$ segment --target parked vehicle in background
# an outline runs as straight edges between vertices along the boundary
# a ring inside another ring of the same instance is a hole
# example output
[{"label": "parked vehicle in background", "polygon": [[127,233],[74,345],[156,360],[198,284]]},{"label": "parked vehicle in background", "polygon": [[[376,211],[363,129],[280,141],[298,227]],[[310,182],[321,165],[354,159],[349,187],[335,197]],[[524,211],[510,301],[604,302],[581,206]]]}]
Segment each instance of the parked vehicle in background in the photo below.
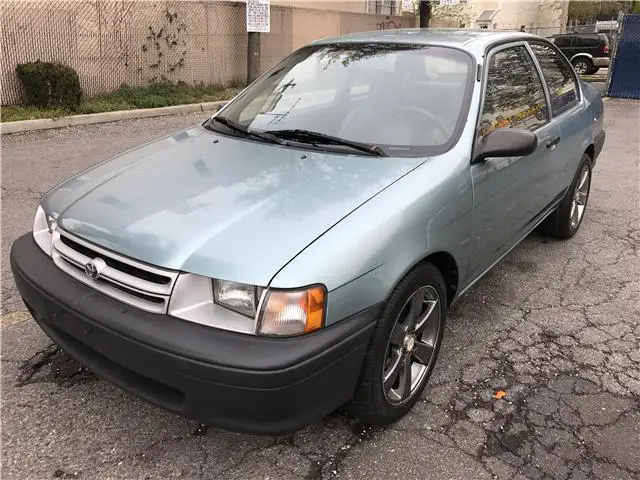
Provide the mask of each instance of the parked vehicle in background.
[{"label": "parked vehicle in background", "polygon": [[597,21],[595,27],[595,33],[601,33],[606,34],[610,41],[615,32],[617,32],[619,28],[619,23],[615,20],[608,21]]},{"label": "parked vehicle in background", "polygon": [[400,419],[418,401],[436,363],[448,308],[534,229],[563,240],[577,233],[586,211],[593,169],[605,141],[602,97],[594,87],[581,81],[559,50],[544,38],[524,33],[422,30],[411,29],[363,33],[320,40],[295,51],[203,123],[129,151],[73,177],[47,193],[37,209],[33,230],[13,243],[10,261],[20,295],[42,329],[74,358],[121,387],[164,408],[202,422],[234,430],[266,434],[292,432],[350,401],[362,422],[384,424]]},{"label": "parked vehicle in background", "polygon": [[601,68],[608,68],[610,61],[610,41],[608,35],[604,33],[573,33],[571,34],[559,34],[548,37],[565,55],[569,60],[578,74],[583,75],[588,75],[596,73]]}]

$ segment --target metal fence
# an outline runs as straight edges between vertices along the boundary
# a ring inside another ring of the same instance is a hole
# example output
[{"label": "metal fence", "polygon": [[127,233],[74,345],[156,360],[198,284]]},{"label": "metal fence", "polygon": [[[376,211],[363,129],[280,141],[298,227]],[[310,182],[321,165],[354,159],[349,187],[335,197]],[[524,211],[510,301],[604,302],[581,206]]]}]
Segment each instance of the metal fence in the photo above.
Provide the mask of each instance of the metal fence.
[{"label": "metal fence", "polygon": [[[161,80],[182,81],[191,84],[227,83],[246,78],[247,35],[245,29],[245,2],[217,0],[138,1],[134,0],[1,0],[0,36],[1,48],[0,67],[1,101],[3,105],[21,103],[22,91],[15,71],[17,64],[37,60],[59,62],[70,66],[78,72],[83,90],[89,96],[116,89],[122,84],[138,86]],[[409,26],[410,18],[292,7],[281,0],[279,5],[271,6],[271,32],[262,36],[261,57],[261,70],[269,68],[297,48],[317,38],[360,31]]]},{"label": "metal fence", "polygon": [[608,95],[612,97],[625,98],[640,99],[640,54],[640,14],[630,14],[623,17],[620,26],[620,30],[616,37],[615,47],[612,53],[612,60],[610,68],[607,89]]}]

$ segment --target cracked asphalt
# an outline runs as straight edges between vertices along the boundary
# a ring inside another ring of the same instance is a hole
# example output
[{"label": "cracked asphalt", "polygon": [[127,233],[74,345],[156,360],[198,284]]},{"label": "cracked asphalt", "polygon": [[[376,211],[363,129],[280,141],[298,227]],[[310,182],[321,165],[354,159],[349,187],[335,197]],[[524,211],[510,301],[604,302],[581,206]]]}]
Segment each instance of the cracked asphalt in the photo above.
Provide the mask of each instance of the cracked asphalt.
[{"label": "cracked asphalt", "polygon": [[53,184],[84,168],[124,149],[199,121],[200,115],[166,117],[2,137],[2,476],[7,479],[77,478],[82,479],[222,478],[227,479],[432,479],[640,479],[640,197],[640,102],[608,99],[605,105],[608,139],[594,174],[591,196],[583,225],[575,238],[567,242],[551,241],[533,233],[456,305],[450,314],[442,351],[430,383],[419,402],[408,416],[388,428],[371,428],[356,422],[345,409],[293,435],[275,438],[240,435],[198,425],[144,403],[91,374],[50,343],[30,319],[16,293],[6,259],[12,240],[29,229],[39,196]]}]

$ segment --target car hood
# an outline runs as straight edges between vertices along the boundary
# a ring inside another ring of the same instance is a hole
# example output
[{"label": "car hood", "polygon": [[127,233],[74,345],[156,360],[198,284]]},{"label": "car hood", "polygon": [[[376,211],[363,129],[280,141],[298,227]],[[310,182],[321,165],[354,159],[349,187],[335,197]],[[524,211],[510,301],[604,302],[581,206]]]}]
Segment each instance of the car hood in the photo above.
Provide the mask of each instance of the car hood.
[{"label": "car hood", "polygon": [[113,251],[156,266],[229,280],[266,286],[275,274],[298,253],[335,224],[380,191],[420,164],[422,160],[335,154],[289,148],[219,135],[198,126],[141,146],[79,174],[50,191],[43,200],[44,209],[56,219],[60,228]]}]

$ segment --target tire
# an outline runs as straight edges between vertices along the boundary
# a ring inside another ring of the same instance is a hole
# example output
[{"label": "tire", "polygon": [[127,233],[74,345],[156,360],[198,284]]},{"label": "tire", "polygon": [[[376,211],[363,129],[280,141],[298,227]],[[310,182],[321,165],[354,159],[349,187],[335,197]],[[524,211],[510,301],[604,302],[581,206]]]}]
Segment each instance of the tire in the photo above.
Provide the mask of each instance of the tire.
[{"label": "tire", "polygon": [[[574,236],[578,230],[584,218],[588,201],[590,191],[592,167],[592,161],[589,155],[584,154],[577,172],[567,192],[557,208],[541,225],[541,233],[548,236],[560,239],[568,239]],[[574,207],[574,200],[578,203]],[[573,215],[578,215],[577,220]],[[583,178],[586,172],[587,177]],[[575,193],[579,190],[580,194]]]},{"label": "tire", "polygon": [[580,75],[590,75],[594,68],[594,64],[589,58],[583,57],[572,60],[572,64],[576,72]]},{"label": "tire", "polygon": [[[441,273],[434,265],[426,263],[417,267],[406,275],[393,291],[381,313],[375,330],[367,351],[352,402],[352,410],[364,423],[384,425],[391,423],[405,415],[413,406],[419,398],[426,385],[435,365],[443,336],[446,313],[446,287]],[[427,318],[423,325],[422,333],[415,333],[416,329],[408,330],[411,324],[408,314],[420,310],[421,313],[414,318]],[[406,368],[408,360],[416,366],[415,379],[404,375],[408,370],[413,375],[413,366]],[[420,358],[425,359],[429,352],[429,360],[420,362]],[[382,378],[385,374],[388,378],[386,385]]]},{"label": "tire", "polygon": [[594,67],[592,70],[591,74],[596,74],[600,69],[600,67]]}]

